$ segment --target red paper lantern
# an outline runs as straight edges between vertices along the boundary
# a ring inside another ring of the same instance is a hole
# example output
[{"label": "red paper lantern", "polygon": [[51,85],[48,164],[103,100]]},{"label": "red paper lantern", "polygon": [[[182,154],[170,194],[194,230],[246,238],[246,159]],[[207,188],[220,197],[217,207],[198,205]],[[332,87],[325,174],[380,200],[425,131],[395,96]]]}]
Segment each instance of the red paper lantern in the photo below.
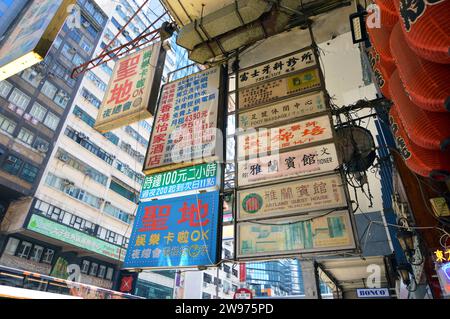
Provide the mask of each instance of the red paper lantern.
[{"label": "red paper lantern", "polygon": [[439,150],[444,151],[450,148],[450,113],[429,112],[420,108],[411,102],[404,89],[399,76],[398,71],[395,71],[390,79],[390,91],[399,116],[406,130],[408,137],[416,144],[421,147],[432,150]]},{"label": "red paper lantern", "polygon": [[397,106],[393,105],[389,113],[390,117],[391,130],[392,130],[397,147],[408,168],[415,173],[425,177],[432,178],[439,181],[444,181],[450,178],[450,151],[445,152],[428,150],[416,145],[411,141],[406,133],[405,129],[396,110]]},{"label": "red paper lantern", "polygon": [[399,22],[393,29],[390,41],[391,51],[401,79],[407,93],[414,104],[426,110],[436,112],[446,112],[450,111],[450,65],[434,63],[423,59],[416,55],[409,47],[406,41]]},{"label": "red paper lantern", "polygon": [[403,33],[404,33],[407,42],[413,51],[422,58],[437,63],[450,64],[450,1],[446,0],[418,0],[414,1],[406,0],[398,0],[394,1],[398,15],[399,15]]}]

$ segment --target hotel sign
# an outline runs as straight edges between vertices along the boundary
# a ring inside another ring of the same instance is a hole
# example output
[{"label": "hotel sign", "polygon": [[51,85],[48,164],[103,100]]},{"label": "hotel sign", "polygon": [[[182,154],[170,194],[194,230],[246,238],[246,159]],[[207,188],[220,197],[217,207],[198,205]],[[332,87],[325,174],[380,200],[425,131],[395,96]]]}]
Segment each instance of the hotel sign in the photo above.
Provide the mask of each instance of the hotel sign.
[{"label": "hotel sign", "polygon": [[238,81],[238,87],[241,88],[278,77],[283,76],[316,65],[315,55],[312,48],[308,48],[308,49],[275,59],[250,68],[244,69],[239,72]]},{"label": "hotel sign", "polygon": [[238,116],[238,127],[243,129],[252,128],[264,127],[288,120],[292,120],[301,117],[321,112],[326,111],[326,105],[323,91],[309,95],[296,97],[291,99],[269,105],[261,108],[253,109],[244,112],[240,112]]},{"label": "hotel sign", "polygon": [[308,179],[274,185],[269,187],[265,186],[238,191],[237,200],[238,200],[237,217],[239,221],[246,220],[279,217],[285,215],[290,215],[340,207],[346,207],[347,203],[341,177],[338,175],[332,175],[318,178]]},{"label": "hotel sign", "polygon": [[292,151],[280,154],[239,161],[238,164],[238,186],[241,187],[261,183],[274,181],[286,178],[292,178],[335,170],[339,167],[339,163],[335,143],[331,143],[309,148]]},{"label": "hotel sign", "polygon": [[206,162],[216,159],[221,154],[216,154],[217,146],[216,134],[220,112],[219,107],[220,97],[219,97],[222,79],[222,67],[215,67],[192,75],[188,77],[169,83],[164,86],[153,128],[144,167],[144,173],[150,173],[159,172]]},{"label": "hotel sign", "polygon": [[292,123],[283,126],[267,129],[261,128],[256,131],[250,129],[251,133],[244,132],[238,136],[238,158],[243,158],[277,150],[282,150],[294,147],[304,146],[315,142],[327,140],[333,138],[333,134],[329,116],[324,114],[324,116]]},{"label": "hotel sign", "polygon": [[318,68],[314,69],[306,70],[278,79],[277,79],[239,90],[239,109],[244,109],[278,101],[278,100],[310,92],[316,90],[321,89],[322,85]]},{"label": "hotel sign", "polygon": [[283,218],[266,221],[267,225],[262,223],[244,222],[238,224],[237,229],[238,234],[237,249],[237,258],[264,258],[270,256],[284,256],[304,254],[312,254],[320,252],[344,250],[351,250],[356,248],[355,240],[352,227],[350,215],[348,211],[340,211],[327,214],[325,213],[317,213],[313,216],[309,215],[305,215],[298,217]]},{"label": "hotel sign", "polygon": [[105,133],[119,127],[143,120],[153,116],[157,102],[166,53],[162,46],[161,42],[157,43],[119,60],[116,64],[106,93],[99,111],[95,127],[100,133]]}]

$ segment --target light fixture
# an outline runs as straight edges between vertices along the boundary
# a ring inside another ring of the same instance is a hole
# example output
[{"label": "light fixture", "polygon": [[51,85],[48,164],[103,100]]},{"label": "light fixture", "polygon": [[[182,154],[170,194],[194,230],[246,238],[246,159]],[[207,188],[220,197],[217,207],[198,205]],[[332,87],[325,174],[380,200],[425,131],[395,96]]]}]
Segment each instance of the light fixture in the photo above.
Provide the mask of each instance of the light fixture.
[{"label": "light fixture", "polygon": [[359,11],[355,13],[350,15],[350,21],[351,31],[354,45],[355,44],[367,41],[368,37],[365,22],[365,17],[367,13],[364,9],[364,11],[357,10]]},{"label": "light fixture", "polygon": [[415,249],[414,248],[414,234],[411,232],[403,229],[399,229],[397,233],[397,238],[402,248],[402,249],[408,257],[412,257],[414,254]]}]

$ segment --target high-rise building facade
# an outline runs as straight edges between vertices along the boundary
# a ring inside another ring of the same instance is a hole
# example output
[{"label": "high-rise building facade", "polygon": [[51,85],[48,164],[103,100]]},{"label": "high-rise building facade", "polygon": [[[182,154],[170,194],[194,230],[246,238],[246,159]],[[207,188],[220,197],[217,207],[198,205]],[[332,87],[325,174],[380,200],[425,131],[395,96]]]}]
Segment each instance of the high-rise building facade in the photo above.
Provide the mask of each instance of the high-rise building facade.
[{"label": "high-rise building facade", "polygon": [[4,34],[8,29],[14,22],[19,15],[22,10],[27,4],[30,0],[0,0],[0,40],[4,35]]},{"label": "high-rise building facade", "polygon": [[[81,11],[81,27],[70,31],[66,25],[62,29],[44,63],[0,83],[1,105],[0,115],[12,113],[9,117],[2,118],[2,130],[12,141],[6,141],[0,163],[0,181],[4,172],[19,185],[10,191],[11,180],[3,182],[5,198],[13,199],[2,225],[4,243],[0,248],[1,257],[0,264],[65,278],[68,264],[80,265],[81,282],[112,289],[124,256],[137,207],[140,189],[144,176],[141,172],[148,141],[150,137],[152,121],[147,120],[120,128],[103,135],[92,128],[114,67],[114,60],[104,64],[75,79],[69,78],[73,68],[97,55],[104,49],[112,49],[133,39],[156,20],[163,11],[158,1],[151,1],[128,25],[123,33],[116,37],[120,30],[136,12],[141,2],[125,0],[114,2],[99,0],[78,0]],[[174,272],[146,272],[140,274],[136,293],[149,298],[163,298],[172,297]],[[164,73],[165,79],[178,66],[188,63],[186,54],[179,59],[169,45]],[[24,109],[23,114],[31,114],[31,120],[39,124],[27,126],[25,120],[14,120],[21,113],[19,109]],[[22,147],[29,143],[28,153],[19,158],[10,146]],[[30,163],[30,152],[41,154],[42,160]],[[41,134],[45,137],[46,133],[50,136],[44,145],[39,144]],[[33,86],[38,88],[34,100],[30,91]],[[34,180],[27,175],[32,175],[31,163],[35,167]],[[16,156],[21,166],[13,162],[16,158],[10,156]],[[160,27],[164,19],[153,27]],[[45,76],[39,78],[39,72],[43,72]],[[25,184],[27,179],[34,183]],[[5,211],[9,203],[5,202]]]},{"label": "high-rise building facade", "polygon": [[[90,245],[88,238],[93,235],[87,231],[88,224],[80,225],[79,214],[70,207],[70,203],[57,204],[64,201],[64,194],[71,194],[81,201],[87,198],[87,194],[80,192],[75,196],[75,190],[63,181],[59,184],[53,179],[61,191],[54,194],[60,201],[50,200],[52,194],[42,197],[41,185],[49,182],[48,170],[55,154],[59,154],[57,146],[60,134],[63,131],[68,114],[72,111],[72,106],[83,78],[74,79],[70,77],[73,68],[92,57],[108,18],[103,10],[91,0],[78,0],[80,25],[64,24],[43,62],[5,80],[0,83],[0,113],[1,129],[0,184],[4,205],[7,210],[2,221],[1,229],[0,264],[45,274],[59,275],[59,270],[69,258],[59,258],[67,252],[71,257],[76,256],[67,246],[60,244],[80,242],[79,246]],[[91,223],[91,233],[96,228]],[[92,197],[89,203],[94,204]],[[78,233],[77,227],[83,231]]]}]

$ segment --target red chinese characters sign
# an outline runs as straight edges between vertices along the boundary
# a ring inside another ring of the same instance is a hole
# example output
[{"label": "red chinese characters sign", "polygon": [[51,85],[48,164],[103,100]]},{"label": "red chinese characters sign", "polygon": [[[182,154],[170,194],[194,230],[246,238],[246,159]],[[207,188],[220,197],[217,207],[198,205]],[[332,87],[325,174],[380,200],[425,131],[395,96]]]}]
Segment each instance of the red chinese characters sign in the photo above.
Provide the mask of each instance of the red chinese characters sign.
[{"label": "red chinese characters sign", "polygon": [[154,106],[150,105],[155,103],[160,82],[159,64],[164,63],[164,53],[160,43],[158,43],[125,57],[117,62],[97,118],[95,128],[102,133],[106,132],[118,127],[151,117]]},{"label": "red chinese characters sign", "polygon": [[315,142],[330,139],[333,137],[329,116],[325,115],[320,117],[302,121],[274,128],[253,130],[249,133],[245,132],[238,137],[238,159],[274,151],[303,146]]},{"label": "red chinese characters sign", "polygon": [[194,162],[203,162],[216,155],[216,133],[218,114],[219,92],[221,69],[217,67],[200,72],[188,77],[165,85],[162,94],[154,125],[145,163],[144,172],[149,173],[187,166]]}]

